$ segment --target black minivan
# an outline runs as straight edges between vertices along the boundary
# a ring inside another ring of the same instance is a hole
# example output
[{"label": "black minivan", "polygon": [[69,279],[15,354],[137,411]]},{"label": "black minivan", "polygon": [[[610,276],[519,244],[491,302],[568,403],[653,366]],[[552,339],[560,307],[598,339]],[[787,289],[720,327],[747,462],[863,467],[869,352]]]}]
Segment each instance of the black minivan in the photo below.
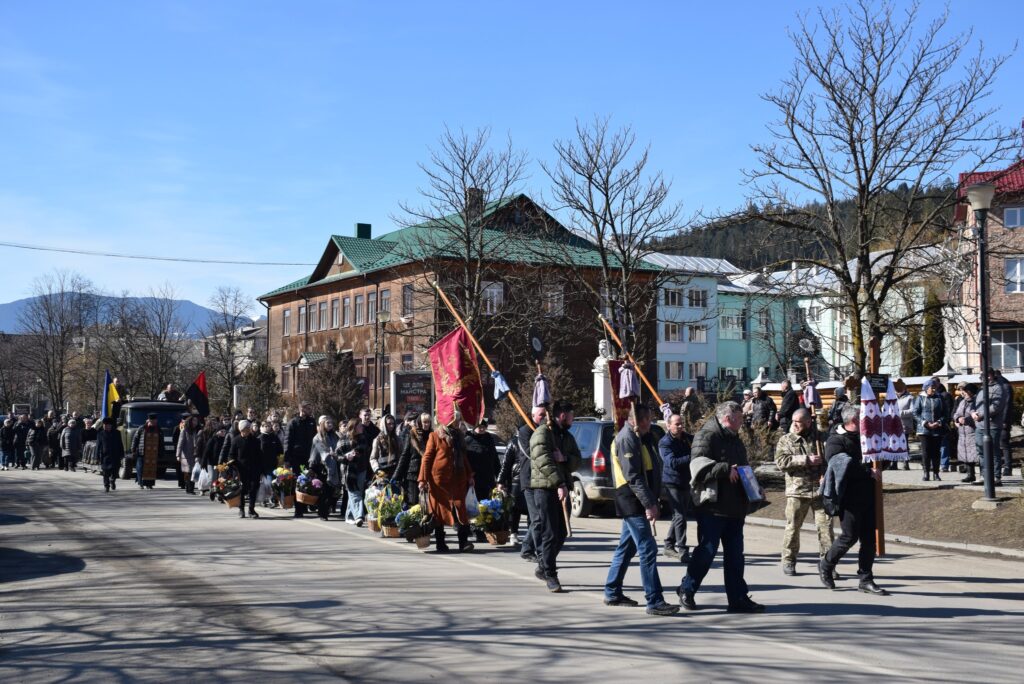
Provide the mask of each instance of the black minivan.
[{"label": "black minivan", "polygon": [[[614,422],[610,420],[599,420],[591,418],[576,418],[570,430],[576,441],[583,459],[581,466],[574,474],[573,488],[571,494],[571,508],[573,516],[581,518],[589,517],[593,512],[595,504],[604,504],[614,501],[614,486],[610,459],[612,442],[615,436]],[[652,424],[651,429],[657,442],[664,434],[664,430],[658,424]]]}]

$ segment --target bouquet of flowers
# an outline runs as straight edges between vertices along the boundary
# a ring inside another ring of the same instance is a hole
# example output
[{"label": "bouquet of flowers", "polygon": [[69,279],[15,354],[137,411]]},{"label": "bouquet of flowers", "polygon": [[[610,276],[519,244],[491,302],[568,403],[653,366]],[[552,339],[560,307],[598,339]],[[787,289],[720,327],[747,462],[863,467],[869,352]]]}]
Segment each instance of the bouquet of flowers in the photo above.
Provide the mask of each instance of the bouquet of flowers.
[{"label": "bouquet of flowers", "polygon": [[398,514],[402,512],[404,499],[403,495],[393,493],[388,489],[386,489],[379,494],[376,511],[378,518],[382,526],[395,526]]},{"label": "bouquet of flowers", "polygon": [[323,491],[323,483],[320,479],[310,476],[304,472],[295,479],[296,498],[300,502],[309,505],[316,505],[320,496]]},{"label": "bouquet of flowers", "polygon": [[293,472],[289,468],[283,467],[279,467],[273,471],[273,477],[271,486],[283,508],[287,509],[292,507],[296,489],[296,478]]},{"label": "bouquet of flowers", "polygon": [[471,520],[471,525],[474,530],[483,531],[492,545],[500,545],[508,542],[509,535],[511,507],[510,503],[502,493],[496,489],[492,491],[491,498],[479,501],[479,513]]},{"label": "bouquet of flowers", "polygon": [[237,507],[241,494],[242,484],[239,478],[232,472],[226,472],[226,469],[221,471],[221,475],[213,482],[212,487],[219,500],[225,503],[230,507]]}]

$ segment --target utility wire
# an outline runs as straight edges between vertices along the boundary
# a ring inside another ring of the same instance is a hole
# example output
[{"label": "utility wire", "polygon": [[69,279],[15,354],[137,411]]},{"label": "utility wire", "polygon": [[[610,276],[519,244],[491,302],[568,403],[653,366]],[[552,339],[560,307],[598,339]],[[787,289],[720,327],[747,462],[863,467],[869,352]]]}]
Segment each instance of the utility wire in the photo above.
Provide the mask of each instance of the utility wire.
[{"label": "utility wire", "polygon": [[133,255],[96,251],[42,246],[0,241],[0,247],[7,247],[27,250],[51,252],[136,260],[145,260],[171,262],[257,266],[316,266],[312,263],[282,262],[262,262],[210,259],[175,257],[165,257],[146,255]]}]

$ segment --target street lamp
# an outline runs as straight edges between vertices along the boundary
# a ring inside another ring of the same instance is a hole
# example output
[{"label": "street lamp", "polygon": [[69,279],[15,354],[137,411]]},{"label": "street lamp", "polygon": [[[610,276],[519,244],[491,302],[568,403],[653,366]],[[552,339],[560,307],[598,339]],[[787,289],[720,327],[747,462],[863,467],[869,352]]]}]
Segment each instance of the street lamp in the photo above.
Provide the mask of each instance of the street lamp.
[{"label": "street lamp", "polygon": [[377,371],[379,380],[378,384],[380,392],[380,402],[381,416],[384,416],[384,404],[385,400],[384,383],[384,372],[383,361],[386,344],[386,326],[390,321],[390,310],[386,309],[378,309],[376,313],[376,318],[377,322],[380,326],[380,334],[378,348]]},{"label": "street lamp", "polygon": [[981,393],[984,412],[982,423],[982,462],[985,499],[989,501],[995,501],[995,474],[993,470],[993,459],[989,409],[989,385],[988,376],[990,369],[990,333],[988,321],[988,293],[986,229],[987,215],[991,205],[995,190],[995,185],[991,183],[977,183],[966,188],[967,197],[973,211],[978,232],[979,328],[981,371]]}]

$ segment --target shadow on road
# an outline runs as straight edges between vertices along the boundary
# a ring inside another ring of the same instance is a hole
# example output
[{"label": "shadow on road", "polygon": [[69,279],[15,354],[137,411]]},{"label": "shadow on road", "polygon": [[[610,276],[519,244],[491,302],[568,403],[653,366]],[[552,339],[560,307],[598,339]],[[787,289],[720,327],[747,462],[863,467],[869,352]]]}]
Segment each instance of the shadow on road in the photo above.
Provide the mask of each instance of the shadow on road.
[{"label": "shadow on road", "polygon": [[772,613],[808,616],[834,616],[857,615],[885,617],[890,618],[900,617],[926,619],[944,619],[966,617],[998,617],[1018,614],[1014,611],[1007,611],[944,606],[922,607],[896,606],[883,603],[863,603],[853,604],[831,603],[793,603],[772,606]]},{"label": "shadow on road", "polygon": [[17,581],[78,572],[82,571],[87,566],[83,559],[65,554],[49,553],[34,553],[12,548],[0,548],[0,583]]},{"label": "shadow on road", "polygon": [[24,516],[4,513],[0,513],[0,526],[7,525],[13,525],[24,524],[30,521],[30,519]]}]

